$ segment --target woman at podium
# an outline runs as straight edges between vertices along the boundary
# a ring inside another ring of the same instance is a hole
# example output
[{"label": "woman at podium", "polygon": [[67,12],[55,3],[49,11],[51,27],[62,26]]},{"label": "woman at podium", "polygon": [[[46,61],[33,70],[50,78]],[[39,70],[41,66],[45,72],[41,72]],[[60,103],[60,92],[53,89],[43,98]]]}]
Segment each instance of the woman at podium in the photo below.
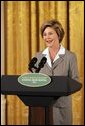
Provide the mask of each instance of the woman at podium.
[{"label": "woman at podium", "polygon": [[[38,52],[36,55],[37,58],[39,62],[44,57],[48,58],[47,59],[47,61],[43,68],[41,68],[39,72],[42,73],[46,74],[50,76],[68,76],[72,78],[73,79],[78,80],[78,74],[77,61],[76,57],[74,53],[64,48],[64,47],[61,43],[63,39],[65,33],[63,28],[60,22],[53,19],[54,20],[50,20],[43,23],[41,27],[41,34],[44,41],[47,47],[42,52]],[[53,110],[52,108],[53,114],[53,125],[72,125],[72,101],[71,96],[63,96],[59,98],[53,106]]]}]

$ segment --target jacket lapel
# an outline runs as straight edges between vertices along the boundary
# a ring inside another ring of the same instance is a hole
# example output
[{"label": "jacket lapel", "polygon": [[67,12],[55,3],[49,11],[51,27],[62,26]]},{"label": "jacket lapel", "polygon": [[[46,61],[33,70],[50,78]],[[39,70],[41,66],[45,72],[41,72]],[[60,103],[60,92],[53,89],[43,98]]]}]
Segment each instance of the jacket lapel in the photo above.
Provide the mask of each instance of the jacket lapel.
[{"label": "jacket lapel", "polygon": [[45,65],[49,68],[47,69],[53,70],[51,69],[55,69],[58,65],[59,64],[64,60],[65,52],[65,47],[64,49],[62,45],[60,51],[58,55],[59,55],[59,58],[54,61],[54,63],[52,63],[52,68],[51,65],[51,61],[49,60],[48,49],[49,48],[45,49],[46,50],[42,53],[42,57],[44,57],[44,55],[47,59],[48,60]]},{"label": "jacket lapel", "polygon": [[64,59],[65,54],[61,55],[59,55],[59,59],[56,60],[53,64],[53,69],[59,65],[57,64],[60,64]]}]

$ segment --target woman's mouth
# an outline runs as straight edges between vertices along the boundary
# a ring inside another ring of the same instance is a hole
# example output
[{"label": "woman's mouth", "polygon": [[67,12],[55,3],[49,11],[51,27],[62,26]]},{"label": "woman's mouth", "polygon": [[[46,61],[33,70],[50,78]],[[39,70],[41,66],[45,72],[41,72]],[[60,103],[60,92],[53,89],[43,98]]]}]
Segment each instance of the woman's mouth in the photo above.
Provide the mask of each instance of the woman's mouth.
[{"label": "woman's mouth", "polygon": [[52,40],[47,40],[46,42],[50,44],[51,42],[52,44]]}]

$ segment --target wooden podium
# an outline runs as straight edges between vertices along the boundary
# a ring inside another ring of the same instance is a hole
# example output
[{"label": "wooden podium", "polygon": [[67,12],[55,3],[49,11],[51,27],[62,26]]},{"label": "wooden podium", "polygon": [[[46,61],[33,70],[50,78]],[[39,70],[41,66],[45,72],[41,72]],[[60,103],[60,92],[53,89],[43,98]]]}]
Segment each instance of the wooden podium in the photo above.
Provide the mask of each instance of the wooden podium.
[{"label": "wooden podium", "polygon": [[[17,80],[19,76],[20,75],[3,75],[1,78],[1,93],[5,95],[16,95],[23,101],[26,106],[29,106],[29,125],[35,125],[32,123],[35,123],[35,122],[33,122],[32,114],[32,109],[35,107],[43,107],[45,110],[45,118],[43,124],[40,125],[46,124],[44,125],[50,125],[50,116],[49,118],[50,113],[49,109],[54,102],[55,104],[55,99],[57,99],[62,96],[67,96],[80,90],[82,86],[81,83],[78,82],[70,78],[63,76],[51,76],[51,81],[48,85],[40,87],[29,87],[21,85]],[[37,123],[36,121],[36,125],[38,125],[38,122]],[[37,114],[40,116],[38,112]]]}]

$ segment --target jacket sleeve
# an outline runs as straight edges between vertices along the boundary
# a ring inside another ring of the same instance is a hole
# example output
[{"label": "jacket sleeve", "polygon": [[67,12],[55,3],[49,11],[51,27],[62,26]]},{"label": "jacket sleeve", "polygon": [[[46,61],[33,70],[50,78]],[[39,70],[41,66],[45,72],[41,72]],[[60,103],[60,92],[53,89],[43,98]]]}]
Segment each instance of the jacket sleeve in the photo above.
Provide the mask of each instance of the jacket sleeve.
[{"label": "jacket sleeve", "polygon": [[71,77],[71,78],[76,80],[79,81],[79,76],[77,62],[77,58],[75,54],[73,52],[70,58],[69,69],[69,77]]}]

